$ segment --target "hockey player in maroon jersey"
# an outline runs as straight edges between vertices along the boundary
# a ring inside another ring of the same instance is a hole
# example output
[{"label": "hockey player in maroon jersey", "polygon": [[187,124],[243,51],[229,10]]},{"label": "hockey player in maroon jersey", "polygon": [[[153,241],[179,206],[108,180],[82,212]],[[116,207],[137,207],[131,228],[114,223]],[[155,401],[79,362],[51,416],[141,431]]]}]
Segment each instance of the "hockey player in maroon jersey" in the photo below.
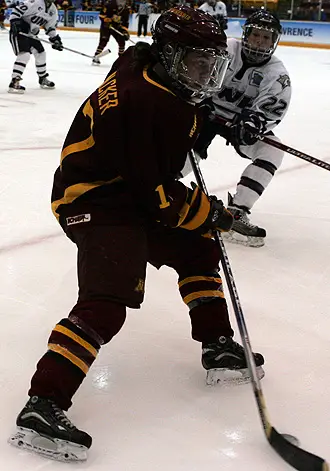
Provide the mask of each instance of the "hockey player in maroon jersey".
[{"label": "hockey player in maroon jersey", "polygon": [[109,0],[104,6],[99,16],[101,21],[99,45],[98,44],[92,63],[94,65],[100,65],[100,59],[96,56],[102,52],[108,43],[111,36],[117,41],[119,50],[118,51],[119,56],[123,54],[125,49],[125,43],[130,37],[128,30],[130,12],[125,0]]},{"label": "hockey player in maroon jersey", "polygon": [[0,30],[5,30],[4,22],[5,18],[5,11],[7,8],[6,1],[4,0],[0,0]]},{"label": "hockey player in maroon jersey", "polygon": [[[176,178],[184,165],[188,151],[193,147],[201,125],[203,111],[199,107],[200,102],[219,88],[228,65],[225,34],[213,17],[188,7],[178,7],[161,14],[154,27],[152,45],[142,43],[130,48],[115,63],[103,84],[86,99],[77,113],[64,142],[60,166],[55,172],[52,196],[52,210],[67,235],[77,245],[79,293],[78,301],[67,317],[59,321],[50,334],[48,350],[38,363],[29,392],[30,399],[17,418],[18,432],[9,440],[13,444],[59,460],[85,460],[93,439],[72,424],[63,412],[71,406],[73,397],[94,361],[101,347],[110,341],[121,329],[125,321],[127,307],[138,309],[143,301],[147,261],[159,269],[163,264],[177,271],[179,292],[189,311],[193,339],[202,344],[202,362],[205,369],[244,375],[247,365],[242,346],[234,341],[219,270],[219,247],[212,235],[213,230],[230,230],[233,218],[216,197],[208,197],[194,184],[190,189]],[[261,376],[263,360],[262,354],[254,355]],[[144,112],[143,123],[139,124],[141,108]]]}]

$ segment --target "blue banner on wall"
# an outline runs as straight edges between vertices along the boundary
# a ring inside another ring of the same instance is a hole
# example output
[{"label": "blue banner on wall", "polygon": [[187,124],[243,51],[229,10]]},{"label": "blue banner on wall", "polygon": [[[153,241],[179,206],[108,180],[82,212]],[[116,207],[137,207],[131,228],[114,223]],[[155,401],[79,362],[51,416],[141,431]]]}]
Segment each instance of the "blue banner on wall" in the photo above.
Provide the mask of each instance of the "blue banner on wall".
[{"label": "blue banner on wall", "polygon": [[[89,11],[75,11],[71,13],[74,14],[74,26],[78,29],[92,29],[99,30],[100,26],[99,12]],[[60,10],[58,13],[59,15],[58,26],[63,28],[64,24],[64,11]]]},{"label": "blue banner on wall", "polygon": [[[330,46],[330,23],[322,22],[310,22],[286,21],[281,21],[283,30],[280,43],[289,43],[303,45],[311,45]],[[67,26],[74,26],[78,30],[82,29],[99,30],[100,26],[99,12],[93,11],[69,11],[70,21],[65,22]],[[228,18],[228,29],[226,32],[229,37],[233,37],[240,38],[242,34],[242,27],[245,21],[243,18]],[[130,16],[129,31],[137,31],[137,22],[136,13]],[[64,12],[60,10],[58,24],[59,28],[64,26]],[[159,14],[151,14],[148,21],[149,31],[151,25],[159,16]],[[11,11],[9,8],[6,12],[6,19],[8,19]]]},{"label": "blue banner on wall", "polygon": [[[282,29],[283,29],[280,44],[281,42],[290,43],[297,43],[316,44],[323,45],[330,44],[330,23],[320,22],[308,22],[286,21],[281,21]],[[234,37],[239,38],[242,34],[242,27],[246,19],[237,18],[233,18],[228,20],[228,29],[226,32],[229,37]]]}]

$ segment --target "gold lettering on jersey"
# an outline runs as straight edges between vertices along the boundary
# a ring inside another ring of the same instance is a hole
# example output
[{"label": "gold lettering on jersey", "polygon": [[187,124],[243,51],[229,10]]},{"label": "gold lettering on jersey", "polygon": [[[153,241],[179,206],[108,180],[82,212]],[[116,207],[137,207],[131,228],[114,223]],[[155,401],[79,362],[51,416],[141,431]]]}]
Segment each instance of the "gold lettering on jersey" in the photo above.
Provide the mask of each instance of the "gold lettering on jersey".
[{"label": "gold lettering on jersey", "polygon": [[98,104],[100,109],[101,115],[110,108],[118,106],[118,101],[117,82],[115,77],[117,72],[112,73],[98,89]]},{"label": "gold lettering on jersey", "polygon": [[191,20],[191,16],[187,14],[176,8],[172,8],[170,11],[174,13],[180,17],[186,20]]},{"label": "gold lettering on jersey", "polygon": [[167,201],[164,189],[162,185],[160,185],[156,188],[155,192],[156,190],[159,194],[159,197],[161,202],[160,206],[159,204],[160,209],[163,209],[171,205],[170,204],[168,201]]},{"label": "gold lettering on jersey", "polygon": [[194,115],[194,122],[189,134],[189,136],[191,139],[194,135],[196,131],[197,127],[197,118],[195,113]]},{"label": "gold lettering on jersey", "polygon": [[88,100],[85,105],[82,111],[85,117],[89,117],[91,121],[90,125],[91,131],[91,132],[93,131],[94,121],[94,111],[91,105],[90,100]]}]

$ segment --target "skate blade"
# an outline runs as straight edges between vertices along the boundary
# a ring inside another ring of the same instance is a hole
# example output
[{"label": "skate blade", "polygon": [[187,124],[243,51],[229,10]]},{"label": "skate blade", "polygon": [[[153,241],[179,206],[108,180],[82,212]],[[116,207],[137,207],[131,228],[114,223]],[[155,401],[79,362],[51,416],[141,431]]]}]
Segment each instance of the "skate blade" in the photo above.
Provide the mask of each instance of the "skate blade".
[{"label": "skate blade", "polygon": [[247,236],[231,230],[231,231],[222,233],[222,238],[228,242],[240,245],[257,248],[261,247],[265,245],[265,238],[261,237],[259,237]]},{"label": "skate blade", "polygon": [[8,93],[15,94],[24,94],[25,90],[22,90],[9,88],[8,91]]},{"label": "skate blade", "polygon": [[43,85],[40,84],[40,88],[43,89],[47,90],[51,90],[55,89],[55,86],[52,87]]},{"label": "skate blade", "polygon": [[14,446],[25,450],[34,452],[44,457],[62,462],[83,461],[87,459],[87,449],[85,446],[76,444],[72,442],[66,441],[59,439],[53,439],[43,436],[32,430],[20,427],[17,427],[17,432],[8,439],[8,443]]},{"label": "skate blade", "polygon": [[[207,369],[206,384],[212,386],[217,384],[226,385],[237,385],[246,384],[251,382],[251,377],[248,368],[244,369],[236,370],[231,370],[224,368],[217,368],[208,370]],[[258,378],[260,380],[266,375],[262,367],[263,366],[256,367]]]}]

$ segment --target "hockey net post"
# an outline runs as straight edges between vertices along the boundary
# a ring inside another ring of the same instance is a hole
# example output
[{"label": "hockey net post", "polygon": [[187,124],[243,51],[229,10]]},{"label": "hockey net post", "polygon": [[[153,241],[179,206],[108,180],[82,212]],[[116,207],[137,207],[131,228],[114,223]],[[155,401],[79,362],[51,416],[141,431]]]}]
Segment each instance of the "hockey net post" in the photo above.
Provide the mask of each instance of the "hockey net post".
[{"label": "hockey net post", "polygon": [[[277,148],[281,150],[304,160],[319,167],[323,168],[330,171],[330,163],[323,161],[303,152],[296,149],[290,146],[288,146],[280,142],[274,140],[269,137],[261,134],[258,138],[259,140],[263,141],[269,145]],[[227,127],[231,127],[233,123],[217,115],[214,115],[213,120]]]},{"label": "hockey net post", "polygon": [[[279,433],[272,425],[269,418],[263,393],[259,379],[245,320],[236,285],[227,252],[220,232],[216,231],[215,236],[220,248],[220,257],[222,266],[239,330],[241,336],[249,371],[251,378],[251,382],[259,413],[265,435],[269,443],[272,447],[286,462],[299,471],[329,471],[329,465],[325,460],[295,445],[284,435]],[[208,192],[197,160],[194,151],[190,150],[188,155],[195,177],[197,184],[207,196]]]}]

